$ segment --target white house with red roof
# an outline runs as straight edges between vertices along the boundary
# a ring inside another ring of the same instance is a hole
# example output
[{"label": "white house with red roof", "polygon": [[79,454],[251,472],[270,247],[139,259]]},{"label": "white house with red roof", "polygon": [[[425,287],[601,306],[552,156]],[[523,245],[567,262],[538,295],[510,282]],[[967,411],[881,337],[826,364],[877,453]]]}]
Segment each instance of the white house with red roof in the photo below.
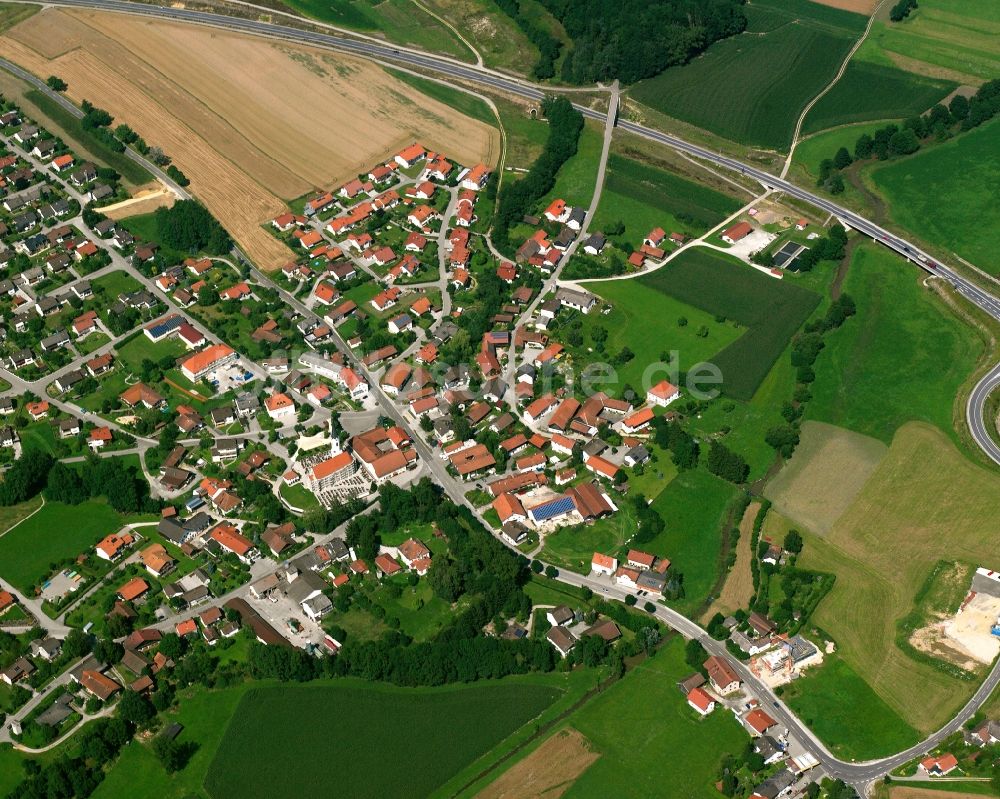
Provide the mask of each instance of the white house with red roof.
[{"label": "white house with red roof", "polygon": [[648,405],[659,407],[665,407],[680,397],[680,392],[678,388],[665,379],[648,389],[646,398]]}]

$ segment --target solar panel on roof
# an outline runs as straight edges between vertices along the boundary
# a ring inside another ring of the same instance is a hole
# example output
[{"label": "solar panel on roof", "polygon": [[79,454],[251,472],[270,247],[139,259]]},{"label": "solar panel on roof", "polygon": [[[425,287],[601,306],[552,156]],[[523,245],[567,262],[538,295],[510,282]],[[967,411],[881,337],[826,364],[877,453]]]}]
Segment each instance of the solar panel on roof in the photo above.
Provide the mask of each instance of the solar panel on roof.
[{"label": "solar panel on roof", "polygon": [[575,509],[575,505],[571,497],[561,497],[531,509],[530,514],[536,522],[540,522],[545,521],[566,513],[570,512]]}]

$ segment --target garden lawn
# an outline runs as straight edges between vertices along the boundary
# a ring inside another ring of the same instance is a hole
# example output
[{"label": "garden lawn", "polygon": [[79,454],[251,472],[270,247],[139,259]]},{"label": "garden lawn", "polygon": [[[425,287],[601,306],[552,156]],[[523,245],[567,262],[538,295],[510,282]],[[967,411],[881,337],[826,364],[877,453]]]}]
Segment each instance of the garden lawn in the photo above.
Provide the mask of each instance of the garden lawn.
[{"label": "garden lawn", "polygon": [[581,774],[563,795],[566,799],[663,796],[690,799],[716,799],[719,795],[714,786],[717,768],[725,754],[741,752],[746,743],[746,735],[730,713],[718,710],[703,720],[687,704],[675,684],[690,674],[690,668],[684,663],[684,641],[677,635],[654,656],[568,718],[568,726],[582,733],[601,754],[600,758]]},{"label": "garden lawn", "polygon": [[954,438],[954,418],[965,409],[956,407],[956,397],[974,369],[983,348],[978,337],[923,286],[923,273],[888,251],[871,243],[855,249],[843,290],[853,298],[859,311],[840,328],[824,337],[826,345],[814,364],[817,377],[811,388],[813,397],[806,407],[806,418],[838,425],[890,443],[899,426],[909,420],[927,421]]},{"label": "garden lawn", "polygon": [[801,109],[832,79],[866,23],[865,17],[798,0],[766,0],[754,4],[746,33],[714,43],[703,54],[684,66],[669,68],[658,76],[639,82],[629,91],[632,98],[668,115],[706,129],[737,142],[783,149],[789,145]]},{"label": "garden lawn", "polygon": [[27,591],[47,574],[50,564],[77,555],[90,549],[104,536],[121,528],[126,521],[103,500],[90,500],[77,506],[71,506],[56,502],[47,502],[42,509],[0,537],[0,575],[22,591]]},{"label": "garden lawn", "polygon": [[871,120],[903,119],[922,114],[949,95],[958,84],[954,82],[920,76],[892,67],[852,59],[840,80],[811,109],[803,125],[803,133],[807,134],[841,125]]},{"label": "garden lawn", "polygon": [[1000,227],[1000,205],[995,201],[1000,192],[1000,117],[942,144],[933,144],[912,156],[872,168],[865,174],[884,196],[892,218],[902,226],[918,234],[925,240],[955,253],[994,275],[1000,274],[1000,263],[991,233]]},{"label": "garden lawn", "polygon": [[[659,291],[652,291],[638,279],[587,282],[583,287],[613,304],[613,310],[607,315],[595,312],[577,316],[582,322],[583,345],[571,349],[574,359],[585,365],[603,357],[587,349],[594,347],[593,332],[599,327],[608,332],[605,347],[606,359],[612,361],[626,346],[635,355],[630,361],[613,365],[616,378],[599,384],[598,388],[616,396],[621,396],[626,383],[644,397],[646,388],[669,376],[662,367],[644,378],[647,368],[662,361],[661,354],[677,351],[680,369],[686,371],[700,362],[712,360],[716,354],[740,338],[741,330],[731,322],[717,322],[713,314]],[[698,336],[703,327],[707,330],[707,336]],[[680,320],[687,320],[681,327]]]},{"label": "garden lawn", "polygon": [[734,320],[749,328],[746,332],[711,358],[722,374],[721,392],[736,399],[750,400],[795,333],[820,301],[820,295],[789,282],[772,279],[723,254],[696,247],[682,253],[668,265],[635,281],[641,285],[701,309],[707,313]]},{"label": "garden lawn", "polygon": [[910,747],[920,739],[919,733],[881,699],[865,681],[838,655],[827,655],[823,665],[806,671],[802,677],[785,687],[782,697],[798,716],[827,746],[837,756],[846,759],[866,760],[890,755]]},{"label": "garden lawn", "polygon": [[720,555],[723,525],[729,520],[730,508],[738,493],[735,486],[701,469],[681,472],[654,501],[652,507],[665,521],[665,530],[652,541],[642,544],[639,548],[670,560],[673,568],[684,575],[684,597],[672,603],[676,609],[691,614],[708,597],[720,573]]},{"label": "garden lawn", "polygon": [[120,365],[137,374],[141,371],[142,361],[146,359],[156,362],[165,357],[178,358],[187,351],[183,343],[175,336],[168,337],[158,342],[151,341],[145,334],[140,332],[122,344],[117,348],[117,359]]},{"label": "garden lawn", "polygon": [[[330,792],[329,760],[321,757],[303,757],[304,752],[337,752],[337,792],[356,797],[425,796],[554,702],[560,693],[556,687],[512,681],[431,689],[404,689],[345,681],[334,684],[251,688],[239,703],[206,776],[205,788],[214,799],[243,795],[326,797]],[[266,759],[258,756],[257,744],[263,734],[271,741]],[[407,762],[419,767],[386,767]]]}]

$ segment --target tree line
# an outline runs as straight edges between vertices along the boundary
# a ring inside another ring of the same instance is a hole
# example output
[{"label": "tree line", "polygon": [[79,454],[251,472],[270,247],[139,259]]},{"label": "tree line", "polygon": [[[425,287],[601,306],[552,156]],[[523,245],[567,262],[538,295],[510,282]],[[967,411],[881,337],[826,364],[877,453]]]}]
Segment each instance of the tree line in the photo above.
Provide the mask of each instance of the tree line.
[{"label": "tree line", "polygon": [[885,160],[915,153],[928,141],[945,141],[958,132],[968,131],[990,120],[1000,112],[1000,79],[995,79],[982,85],[971,98],[956,94],[947,107],[940,102],[925,114],[912,117],[903,122],[902,126],[891,124],[881,127],[872,134],[864,133],[857,138],[852,152],[845,146],[838,149],[832,158],[823,159],[819,165],[818,185],[833,194],[842,193],[845,187],[842,171],[856,161],[865,161],[870,159]]},{"label": "tree line", "polygon": [[543,26],[523,14],[519,0],[496,0],[497,4],[504,13],[513,20],[539,52],[539,58],[532,70],[532,75],[535,79],[543,80],[555,77],[555,63],[559,56],[562,46],[562,42]]},{"label": "tree line", "polygon": [[502,251],[510,250],[509,231],[555,184],[556,175],[563,164],[576,153],[584,122],[582,114],[572,107],[571,102],[564,97],[549,97],[542,101],[542,112],[549,122],[549,133],[544,149],[525,176],[516,182],[505,182],[500,192],[494,217],[492,235],[494,243]]}]

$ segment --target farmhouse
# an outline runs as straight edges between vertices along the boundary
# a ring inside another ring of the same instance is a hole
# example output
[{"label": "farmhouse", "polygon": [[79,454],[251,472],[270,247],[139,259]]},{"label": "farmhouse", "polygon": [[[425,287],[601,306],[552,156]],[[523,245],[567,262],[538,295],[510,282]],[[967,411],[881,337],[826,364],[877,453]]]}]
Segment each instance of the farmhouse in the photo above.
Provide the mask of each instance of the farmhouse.
[{"label": "farmhouse", "polygon": [[667,381],[663,380],[648,389],[646,397],[647,403],[652,406],[661,407],[665,407],[678,398],[680,395],[679,389]]},{"label": "farmhouse", "polygon": [[725,659],[718,656],[712,656],[703,663],[711,685],[716,692],[724,696],[734,692],[739,689],[741,682],[735,670]]},{"label": "farmhouse", "polygon": [[741,221],[728,228],[721,236],[722,240],[729,244],[735,244],[753,232],[753,227],[749,222]]}]

